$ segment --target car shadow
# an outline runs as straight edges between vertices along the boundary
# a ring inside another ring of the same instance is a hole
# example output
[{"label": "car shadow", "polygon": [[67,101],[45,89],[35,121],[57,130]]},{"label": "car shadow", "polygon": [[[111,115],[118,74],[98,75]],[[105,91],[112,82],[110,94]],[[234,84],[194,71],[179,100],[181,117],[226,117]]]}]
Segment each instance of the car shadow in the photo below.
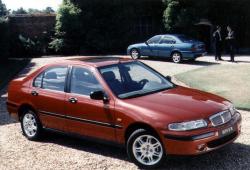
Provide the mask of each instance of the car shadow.
[{"label": "car shadow", "polygon": [[117,158],[117,159],[129,161],[127,157],[125,148],[116,146],[110,144],[98,142],[92,140],[74,136],[61,133],[59,133],[52,131],[45,131],[44,137],[38,142],[49,143],[51,143],[67,147],[81,151],[97,154],[98,154],[109,157]]},{"label": "car shadow", "polygon": [[[193,61],[185,60],[180,63],[179,64],[191,65],[204,66],[217,65],[221,64],[216,62],[200,61],[199,60]],[[153,58],[153,57],[148,58],[150,57],[142,57],[140,60],[156,61],[157,61],[174,63],[169,59],[156,57]]]},{"label": "car shadow", "polygon": [[[249,169],[250,165],[250,146],[244,144],[238,143],[234,143],[227,146],[216,151],[213,151],[202,155],[194,156],[168,156],[163,165],[158,169],[201,169],[205,170],[216,169]],[[125,148],[99,143],[84,139],[82,139],[66,135],[53,132],[46,132],[46,138],[39,142],[49,143],[53,143],[59,145],[60,145],[81,151],[97,154],[122,160],[130,162],[127,156]]]}]

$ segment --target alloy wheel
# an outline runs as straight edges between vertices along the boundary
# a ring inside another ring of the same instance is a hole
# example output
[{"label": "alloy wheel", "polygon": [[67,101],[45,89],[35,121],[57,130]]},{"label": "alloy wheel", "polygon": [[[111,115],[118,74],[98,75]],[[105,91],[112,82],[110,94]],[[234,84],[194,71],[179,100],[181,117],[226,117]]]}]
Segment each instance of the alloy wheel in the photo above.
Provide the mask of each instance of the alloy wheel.
[{"label": "alloy wheel", "polygon": [[137,137],[134,142],[132,147],[134,156],[137,161],[146,166],[153,165],[157,164],[162,158],[164,151],[163,153],[163,148],[159,140],[153,136],[149,135],[144,135]]},{"label": "alloy wheel", "polygon": [[34,118],[33,114],[29,113],[26,113],[23,118],[23,123],[22,121],[23,125],[24,133],[29,137],[31,138],[35,136],[37,132],[38,126],[37,128],[37,123],[35,117]]}]

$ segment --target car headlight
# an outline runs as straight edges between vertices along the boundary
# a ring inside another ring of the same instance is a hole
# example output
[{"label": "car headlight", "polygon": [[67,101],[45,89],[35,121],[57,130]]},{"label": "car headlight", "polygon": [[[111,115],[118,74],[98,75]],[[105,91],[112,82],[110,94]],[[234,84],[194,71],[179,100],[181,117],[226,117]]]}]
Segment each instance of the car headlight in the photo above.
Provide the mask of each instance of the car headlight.
[{"label": "car headlight", "polygon": [[196,129],[200,128],[207,127],[207,122],[205,120],[201,119],[199,120],[192,121],[177,123],[172,123],[168,125],[168,129],[174,131],[184,131]]},{"label": "car headlight", "polygon": [[232,104],[229,108],[229,110],[232,116],[238,111],[236,109]]}]

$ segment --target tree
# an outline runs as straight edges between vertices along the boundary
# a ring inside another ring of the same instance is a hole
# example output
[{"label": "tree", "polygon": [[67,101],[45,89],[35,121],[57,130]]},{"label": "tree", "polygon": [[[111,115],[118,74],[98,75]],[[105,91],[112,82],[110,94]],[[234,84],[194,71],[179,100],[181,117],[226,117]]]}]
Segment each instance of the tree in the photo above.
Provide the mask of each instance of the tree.
[{"label": "tree", "polygon": [[42,11],[37,9],[31,8],[29,8],[27,12],[28,14],[32,14],[41,13]]},{"label": "tree", "polygon": [[[247,42],[250,37],[249,31],[250,27],[249,21],[250,17],[250,10],[249,12],[250,5],[248,0],[204,0],[199,1],[195,0],[163,0],[165,5],[165,9],[163,17],[163,21],[165,28],[167,32],[176,33],[184,33],[193,35],[197,34],[194,29],[194,25],[200,21],[200,19],[207,19],[212,22],[212,24],[216,25],[220,25],[224,28],[230,24],[238,34],[239,41],[247,43]],[[223,28],[223,32],[227,31]]]},{"label": "tree", "polygon": [[1,0],[0,1],[0,17],[5,16],[10,12],[7,10],[7,9],[5,4],[1,2],[3,1]]},{"label": "tree", "polygon": [[28,12],[24,9],[22,7],[16,10],[14,10],[13,9],[12,14],[27,14]]},{"label": "tree", "polygon": [[68,0],[64,0],[57,13],[56,20],[55,33],[56,31],[55,36],[50,44],[50,48],[54,49],[57,52],[63,52],[66,54],[70,54],[77,53],[78,50],[79,52],[80,45],[79,41],[80,41],[79,37],[81,37],[81,30],[80,16],[81,10]]},{"label": "tree", "polygon": [[55,13],[55,12],[52,7],[45,7],[47,8],[43,10],[43,12],[48,14]]},{"label": "tree", "polygon": [[127,46],[131,43],[138,41],[144,41],[154,33],[153,31],[146,35],[139,35],[135,30],[146,27],[148,25],[151,25],[146,22],[159,23],[154,30],[161,26],[163,8],[162,4],[162,0],[90,0],[64,0],[62,5],[57,12],[57,18],[56,31],[57,39],[54,39],[53,43],[54,47],[60,47],[62,44],[65,47],[60,49],[65,50],[67,46],[69,51],[74,51],[78,53],[110,53],[125,52]]}]

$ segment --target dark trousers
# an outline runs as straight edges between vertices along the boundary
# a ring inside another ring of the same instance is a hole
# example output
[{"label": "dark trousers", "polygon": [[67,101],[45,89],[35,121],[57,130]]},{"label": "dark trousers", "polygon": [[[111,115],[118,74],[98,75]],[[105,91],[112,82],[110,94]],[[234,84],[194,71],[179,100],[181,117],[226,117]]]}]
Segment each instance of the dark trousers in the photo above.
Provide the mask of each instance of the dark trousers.
[{"label": "dark trousers", "polygon": [[215,60],[218,60],[216,59],[221,60],[221,54],[222,44],[220,42],[216,42],[215,45]]},{"label": "dark trousers", "polygon": [[228,42],[230,57],[231,57],[231,61],[234,61],[235,52],[235,48],[233,40],[229,40]]}]

